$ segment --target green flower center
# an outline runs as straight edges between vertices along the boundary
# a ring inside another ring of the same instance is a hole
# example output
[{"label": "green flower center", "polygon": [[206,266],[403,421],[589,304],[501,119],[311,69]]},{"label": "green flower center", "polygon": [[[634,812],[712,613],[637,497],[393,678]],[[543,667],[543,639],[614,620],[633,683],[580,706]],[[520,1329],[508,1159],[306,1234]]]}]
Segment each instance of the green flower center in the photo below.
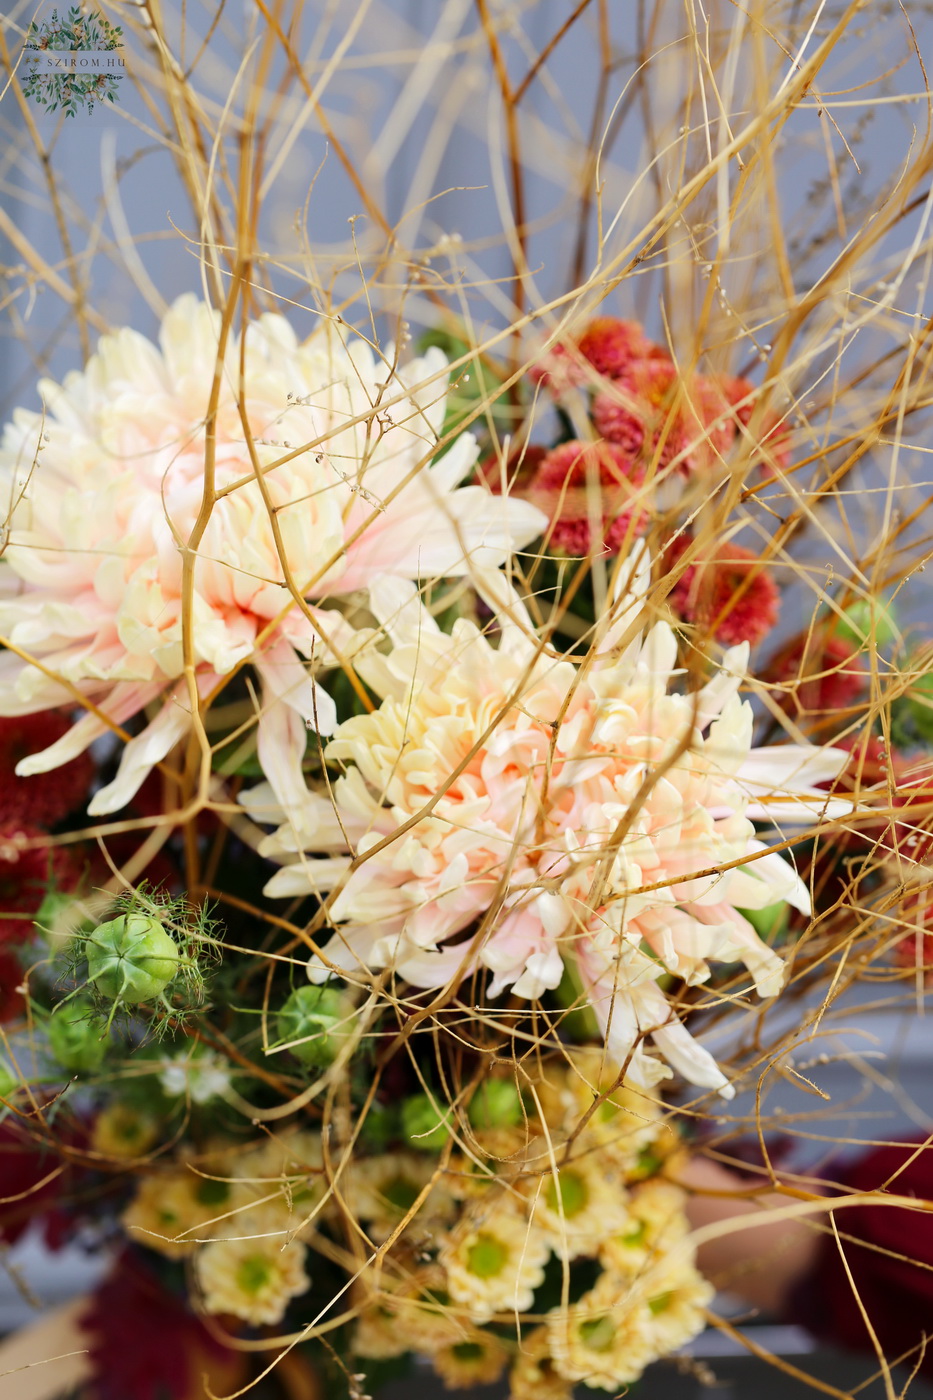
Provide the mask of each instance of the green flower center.
[{"label": "green flower center", "polygon": [[650,1300],[648,1304],[650,1310],[653,1315],[657,1315],[666,1310],[670,1305],[673,1299],[673,1293],[669,1291],[658,1295]]},{"label": "green flower center", "polygon": [[256,1295],[270,1282],[273,1270],[270,1262],[264,1255],[252,1255],[243,1259],[237,1269],[236,1280],[239,1287],[245,1294]]},{"label": "green flower center", "polygon": [[404,1215],[412,1208],[420,1193],[420,1189],[417,1184],[404,1177],[397,1177],[387,1183],[383,1189],[382,1194],[386,1201],[400,1213]]},{"label": "green flower center", "polygon": [[597,1352],[607,1351],[612,1345],[616,1334],[616,1327],[609,1316],[603,1316],[598,1318],[586,1320],[579,1325],[579,1334],[582,1342],[590,1350]]},{"label": "green flower center", "polygon": [[645,1243],[647,1232],[647,1223],[643,1220],[638,1220],[630,1229],[620,1236],[621,1243],[628,1247],[638,1247]]},{"label": "green flower center", "polygon": [[508,1246],[492,1234],[480,1232],[467,1252],[467,1268],[469,1272],[482,1279],[494,1277],[502,1272],[510,1253]]},{"label": "green flower center", "polygon": [[453,1344],[452,1350],[453,1354],[461,1362],[473,1362],[481,1360],[485,1354],[484,1349],[479,1343],[470,1341]]},{"label": "green flower center", "polygon": [[224,1181],[205,1179],[200,1179],[196,1191],[196,1198],[199,1203],[206,1206],[213,1206],[225,1204],[228,1200],[230,1195],[230,1188],[228,1183]]},{"label": "green flower center", "polygon": [[590,1192],[586,1182],[580,1174],[573,1171],[563,1170],[558,1175],[557,1179],[551,1178],[545,1192],[545,1201],[549,1210],[555,1214],[562,1212],[566,1218],[573,1218],[586,1208],[590,1200]]},{"label": "green flower center", "polygon": [[652,1176],[658,1173],[663,1163],[663,1159],[656,1154],[650,1147],[645,1147],[639,1152],[637,1162],[637,1174],[641,1176]]}]

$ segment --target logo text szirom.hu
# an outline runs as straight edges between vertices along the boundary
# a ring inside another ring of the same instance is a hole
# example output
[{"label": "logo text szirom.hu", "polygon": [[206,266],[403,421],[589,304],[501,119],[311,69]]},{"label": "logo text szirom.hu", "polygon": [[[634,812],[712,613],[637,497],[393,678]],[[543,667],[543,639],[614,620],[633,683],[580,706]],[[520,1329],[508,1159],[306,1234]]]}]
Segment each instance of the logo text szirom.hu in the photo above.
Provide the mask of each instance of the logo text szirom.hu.
[{"label": "logo text szirom.hu", "polygon": [[61,110],[67,116],[75,116],[78,108],[83,107],[92,113],[95,102],[115,102],[119,83],[125,72],[125,62],[120,51],[122,31],[97,12],[86,14],[78,7],[71,7],[64,18],[54,9],[49,19],[31,23],[27,36],[22,64],[25,73],[23,93],[50,111]]}]

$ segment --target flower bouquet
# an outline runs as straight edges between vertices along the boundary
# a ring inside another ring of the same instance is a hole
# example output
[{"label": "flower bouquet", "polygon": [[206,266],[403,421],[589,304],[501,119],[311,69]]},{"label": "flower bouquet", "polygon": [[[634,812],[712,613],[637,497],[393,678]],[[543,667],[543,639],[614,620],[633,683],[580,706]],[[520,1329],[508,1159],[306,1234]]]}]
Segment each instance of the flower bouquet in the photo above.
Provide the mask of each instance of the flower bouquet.
[{"label": "flower bouquet", "polygon": [[[229,153],[231,135],[186,86],[170,24],[142,5],[137,37],[186,158],[182,169],[201,221],[206,289],[161,304],[155,336],[84,319],[85,351],[9,415],[0,445],[0,498],[7,502],[0,580],[2,1191],[0,1230],[10,1243],[38,1221],[52,1246],[73,1239],[107,1256],[109,1274],[81,1313],[92,1394],[114,1400],[245,1392],[254,1385],[361,1399],[407,1368],[426,1365],[452,1390],[505,1379],[512,1400],[566,1400],[577,1385],[617,1395],[716,1317],[687,1216],[690,1154],[765,1124],[762,1087],[839,991],[872,977],[923,986],[928,954],[926,751],[932,736],[928,647],[899,621],[890,518],[867,559],[818,582],[811,540],[847,559],[845,487],[868,439],[926,406],[906,340],[891,350],[891,384],[832,346],[847,317],[829,304],[843,282],[835,263],[806,293],[750,283],[744,294],[758,321],[725,332],[734,279],[729,255],[756,218],[740,203],[716,253],[687,249],[702,232],[703,193],[734,157],[767,186],[768,124],[793,111],[841,43],[859,38],[852,15],[832,16],[780,86],[774,66],[759,72],[765,117],[705,156],[685,126],[682,203],[661,201],[630,248],[603,231],[591,272],[534,311],[517,156],[512,167],[514,298],[497,329],[456,296],[473,264],[452,237],[399,254],[396,234],[358,254],[363,300],[307,270],[301,296],[287,294],[261,249],[261,121],[276,62],[286,63],[280,92],[306,81],[291,40],[269,13],[235,124],[242,168],[212,204],[207,148]],[[687,321],[664,296],[653,332],[627,292],[662,237],[706,287]],[[512,133],[524,91],[503,76],[507,21],[479,4],[479,29]],[[866,233],[844,273],[888,309]],[[737,31],[708,61],[734,85],[746,37]],[[799,1174],[788,1189],[805,1215],[824,1208]],[[912,164],[896,207],[907,221],[920,164]],[[758,1106],[728,1117],[735,1092],[758,1088]],[[675,212],[695,200],[696,223],[675,236]],[[791,1036],[776,1013],[799,1007]]]}]

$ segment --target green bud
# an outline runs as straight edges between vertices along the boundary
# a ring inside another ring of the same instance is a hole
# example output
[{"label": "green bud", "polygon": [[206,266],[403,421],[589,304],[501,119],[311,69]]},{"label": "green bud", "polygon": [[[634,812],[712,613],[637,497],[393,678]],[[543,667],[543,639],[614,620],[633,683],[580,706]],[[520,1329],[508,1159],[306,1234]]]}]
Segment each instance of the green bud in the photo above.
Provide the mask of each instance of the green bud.
[{"label": "green bud", "polygon": [[89,979],[103,995],[113,1000],[134,1004],[150,1001],[160,996],[178,973],[180,958],[178,947],[157,918],[139,912],[120,916],[97,927],[86,943]]},{"label": "green bud", "polygon": [[790,907],[785,900],[756,909],[743,908],[738,911],[752,926],[757,934],[767,942],[778,940],[786,934],[789,923]]},{"label": "green bud", "polygon": [[0,1059],[0,1098],[9,1100],[17,1089],[21,1087],[21,1081],[4,1059]]},{"label": "green bud", "polygon": [[380,1152],[386,1148],[390,1141],[399,1136],[399,1111],[397,1106],[382,1103],[375,1099],[370,1105],[361,1127],[361,1138],[370,1146]]},{"label": "green bud", "polygon": [[508,1080],[501,1079],[484,1081],[470,1102],[468,1112],[469,1120],[475,1129],[505,1128],[516,1126],[523,1121],[523,1109],[521,1096],[514,1083]]},{"label": "green bud", "polygon": [[899,632],[893,604],[883,602],[879,599],[857,599],[844,609],[843,616],[836,615],[835,630],[839,637],[858,648],[872,638],[872,625],[874,622],[874,636],[877,646],[889,646],[895,639]]},{"label": "green bud", "polygon": [[402,1123],[403,1135],[408,1141],[410,1146],[420,1151],[433,1152],[441,1150],[448,1140],[450,1133],[447,1123],[427,1094],[422,1093],[406,1099],[402,1105]]},{"label": "green bud", "polygon": [[925,743],[933,743],[933,670],[919,677],[912,685],[906,696],[908,714],[919,736]]},{"label": "green bud", "polygon": [[108,1042],[99,1023],[93,1016],[93,1008],[90,999],[85,997],[75,997],[56,1008],[51,1017],[48,1028],[49,1048],[55,1060],[65,1069],[78,1072],[92,1072],[100,1067],[108,1048]]},{"label": "green bud", "polygon": [[350,1031],[347,1019],[351,1008],[344,994],[326,985],[306,985],[293,991],[278,1013],[276,1024],[278,1040],[289,1045],[289,1052],[302,1063],[309,1067],[322,1068],[332,1063],[338,1054]]}]

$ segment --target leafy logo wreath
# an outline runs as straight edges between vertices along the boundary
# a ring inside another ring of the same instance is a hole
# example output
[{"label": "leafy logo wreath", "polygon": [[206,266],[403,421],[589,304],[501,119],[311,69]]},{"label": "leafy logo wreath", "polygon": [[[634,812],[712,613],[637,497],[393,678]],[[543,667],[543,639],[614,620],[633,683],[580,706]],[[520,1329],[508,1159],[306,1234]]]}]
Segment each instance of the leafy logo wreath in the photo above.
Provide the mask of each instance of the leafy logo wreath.
[{"label": "leafy logo wreath", "polygon": [[70,7],[66,18],[60,18],[57,10],[52,10],[50,19],[39,24],[31,22],[25,45],[27,74],[22,91],[50,112],[61,109],[65,115],[75,117],[78,106],[84,106],[90,114],[96,102],[115,102],[124,61],[114,56],[121,45],[122,27],[112,25],[98,11],[85,16],[79,7]]}]

